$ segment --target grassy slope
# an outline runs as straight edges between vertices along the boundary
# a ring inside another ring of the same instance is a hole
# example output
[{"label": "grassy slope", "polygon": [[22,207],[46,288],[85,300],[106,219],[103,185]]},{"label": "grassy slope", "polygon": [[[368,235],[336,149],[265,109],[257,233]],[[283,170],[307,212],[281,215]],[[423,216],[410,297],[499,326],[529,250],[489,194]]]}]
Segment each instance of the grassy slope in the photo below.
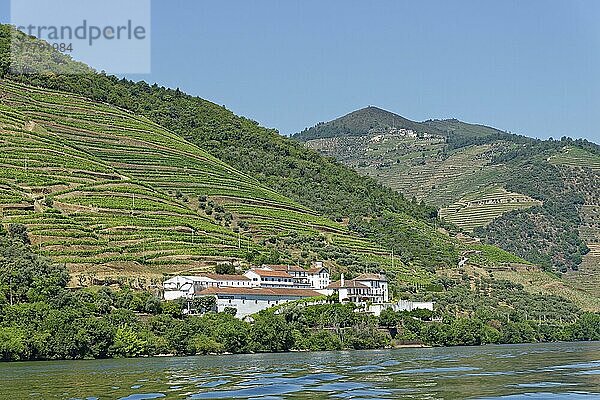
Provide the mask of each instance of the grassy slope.
[{"label": "grassy slope", "polygon": [[[201,268],[213,261],[243,258],[246,254],[248,239],[290,231],[307,234],[325,233],[333,239],[340,237],[352,238],[346,228],[263,186],[253,178],[234,169],[191,144],[142,117],[76,96],[33,88],[2,79],[0,83],[1,106],[1,143],[0,202],[4,215],[3,222],[27,223],[41,252],[70,265],[75,271],[107,270],[120,274],[123,268],[158,272]],[[235,216],[235,222],[247,221],[251,228],[239,238],[230,228],[221,226],[198,210],[192,199],[201,195],[217,199]],[[356,236],[346,247],[364,248],[369,255],[386,254],[383,249]],[[51,207],[43,205],[49,196],[53,199]],[[252,249],[258,246],[251,240]]]},{"label": "grassy slope", "polygon": [[[589,143],[581,143],[561,148],[561,142],[542,142],[504,132],[487,126],[470,124],[455,120],[431,120],[423,123],[446,133],[447,139],[431,139],[403,137],[392,132],[383,135],[376,133],[309,140],[307,145],[358,169],[362,173],[373,177],[393,188],[417,199],[424,199],[441,207],[440,215],[448,221],[454,223],[467,231],[486,226],[508,212],[522,210],[521,214],[510,214],[520,217],[522,221],[536,219],[536,224],[551,229],[556,219],[543,216],[527,217],[528,209],[541,203],[542,197],[533,199],[524,192],[516,193],[506,189],[522,171],[524,161],[536,159],[538,163],[550,163],[567,167],[582,167],[594,170],[600,168],[597,146]],[[493,232],[488,236],[494,240],[506,227],[515,225],[507,220],[508,224],[493,227]],[[565,182],[574,179],[584,181],[574,176],[573,169],[563,168]],[[318,126],[319,131],[327,131],[332,122]],[[551,190],[561,197],[556,188],[549,187],[555,182],[549,182],[545,190]],[[519,243],[503,243],[515,251]],[[348,123],[356,121],[360,109]],[[560,235],[559,230],[553,230],[553,236]],[[561,264],[562,255],[554,259]],[[574,187],[569,192],[577,192],[580,188]],[[597,183],[591,182],[589,187],[596,187]],[[577,257],[566,256],[572,258],[577,264]],[[360,129],[361,125],[357,124],[355,129]],[[565,237],[556,240],[569,240]],[[567,198],[570,193],[562,194]]]}]

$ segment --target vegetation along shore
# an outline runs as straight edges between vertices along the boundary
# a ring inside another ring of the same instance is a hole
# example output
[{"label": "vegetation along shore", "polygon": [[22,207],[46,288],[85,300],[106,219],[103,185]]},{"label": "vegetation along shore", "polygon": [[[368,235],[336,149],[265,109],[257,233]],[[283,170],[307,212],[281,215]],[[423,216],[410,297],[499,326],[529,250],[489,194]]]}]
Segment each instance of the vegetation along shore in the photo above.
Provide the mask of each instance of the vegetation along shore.
[{"label": "vegetation along shore", "polygon": [[[485,295],[475,295],[461,282],[452,282],[452,288],[436,299],[439,306],[434,313],[422,309],[409,312],[384,311],[377,317],[356,311],[353,304],[330,303],[315,305],[292,303],[260,312],[249,321],[238,320],[231,312],[210,312],[197,316],[184,316],[182,303],[176,301],[164,302],[147,292],[124,289],[97,288],[68,289],[69,275],[65,268],[32,251],[24,226],[12,225],[0,234],[0,339],[0,358],[4,361],[102,358],[150,356],[164,354],[183,355],[314,350],[372,349],[411,344],[416,345],[442,346],[580,340],[600,340],[600,314],[578,312],[575,306],[552,296],[528,295],[510,282],[493,283],[483,280],[477,284]],[[514,298],[508,300],[530,303],[535,311],[525,314],[517,309],[508,312],[495,310],[493,305],[505,292]],[[456,304],[471,304],[471,313],[455,313]]]}]

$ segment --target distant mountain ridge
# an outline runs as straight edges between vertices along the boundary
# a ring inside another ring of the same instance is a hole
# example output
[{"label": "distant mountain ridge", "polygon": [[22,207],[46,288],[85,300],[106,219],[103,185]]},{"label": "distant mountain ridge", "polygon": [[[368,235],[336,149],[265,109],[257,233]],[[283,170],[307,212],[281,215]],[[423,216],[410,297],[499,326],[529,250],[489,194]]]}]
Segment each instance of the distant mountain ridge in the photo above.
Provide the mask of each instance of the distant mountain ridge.
[{"label": "distant mountain ridge", "polygon": [[327,123],[320,123],[294,135],[295,139],[302,141],[335,137],[348,136],[363,136],[368,134],[371,129],[394,128],[411,130],[417,133],[429,133],[435,135],[443,135],[446,133],[434,126],[423,123],[412,121],[393,113],[374,106],[369,106],[350,113]]}]

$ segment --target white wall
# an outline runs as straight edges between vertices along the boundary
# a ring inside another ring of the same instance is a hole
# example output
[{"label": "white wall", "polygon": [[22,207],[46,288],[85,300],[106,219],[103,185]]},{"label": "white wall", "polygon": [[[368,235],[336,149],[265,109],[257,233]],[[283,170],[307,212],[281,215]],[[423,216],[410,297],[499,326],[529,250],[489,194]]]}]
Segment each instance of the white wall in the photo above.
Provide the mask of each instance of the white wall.
[{"label": "white wall", "polygon": [[329,273],[325,273],[324,271],[319,274],[309,274],[308,278],[312,288],[317,289],[323,289],[327,287],[331,282]]},{"label": "white wall", "polygon": [[168,301],[190,296],[194,294],[194,280],[188,277],[182,276],[177,276],[165,281],[164,286],[164,299]]},{"label": "white wall", "polygon": [[394,311],[410,311],[418,309],[426,309],[432,311],[434,310],[434,302],[414,302],[405,300],[401,300],[397,302],[399,303],[393,305]]},{"label": "white wall", "polygon": [[237,309],[236,317],[241,319],[247,316],[258,312],[265,309],[299,299],[302,297],[265,296],[241,295],[219,295],[217,298],[217,312],[223,312],[228,307],[232,307]]}]

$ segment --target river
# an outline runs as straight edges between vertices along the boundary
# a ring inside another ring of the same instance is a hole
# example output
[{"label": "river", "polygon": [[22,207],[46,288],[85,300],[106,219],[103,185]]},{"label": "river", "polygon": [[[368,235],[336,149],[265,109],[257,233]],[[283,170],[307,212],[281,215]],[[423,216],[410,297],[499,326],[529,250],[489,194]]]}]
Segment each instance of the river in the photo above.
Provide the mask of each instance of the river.
[{"label": "river", "polygon": [[465,347],[336,352],[239,355],[105,360],[7,363],[0,364],[0,399],[120,399],[133,400],[156,399],[223,399],[230,398],[271,400],[280,399],[438,399],[478,398],[487,399],[600,399],[600,342]]}]

